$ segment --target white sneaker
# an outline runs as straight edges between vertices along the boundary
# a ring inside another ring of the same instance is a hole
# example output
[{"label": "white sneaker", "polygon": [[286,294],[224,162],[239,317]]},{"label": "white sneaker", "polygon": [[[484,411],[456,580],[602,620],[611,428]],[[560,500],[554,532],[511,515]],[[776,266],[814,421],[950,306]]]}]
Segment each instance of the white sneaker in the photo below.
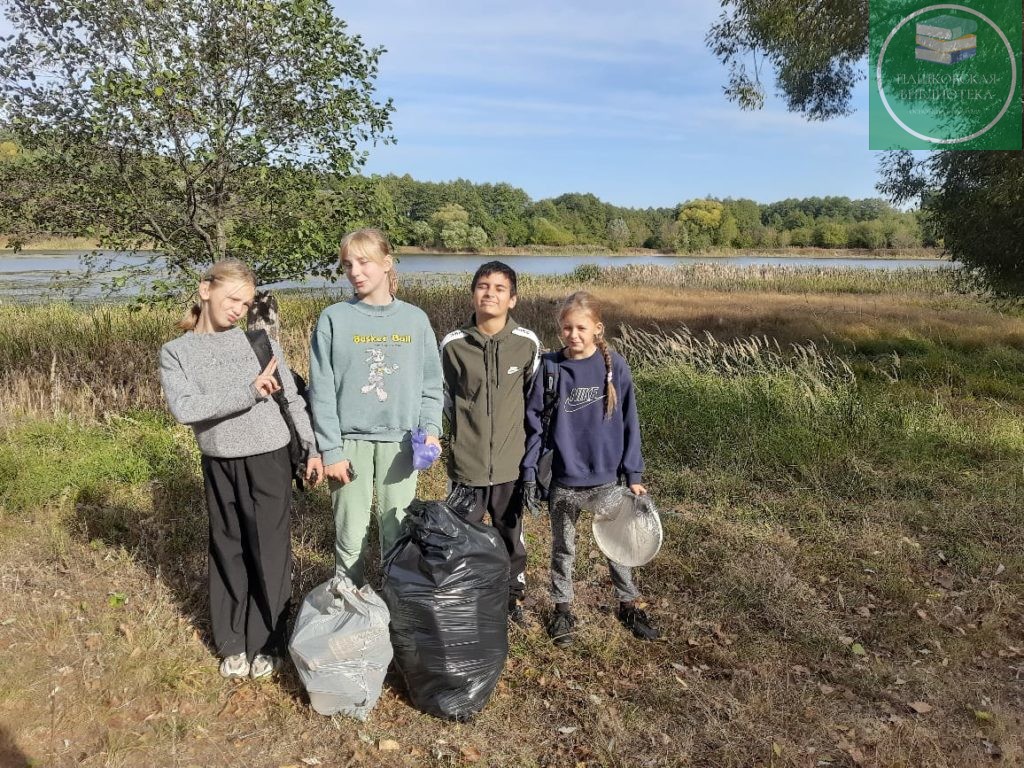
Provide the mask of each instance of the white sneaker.
[{"label": "white sneaker", "polygon": [[252,679],[257,679],[271,675],[277,671],[281,664],[281,657],[259,654],[254,657],[250,667],[250,675]]},{"label": "white sneaker", "polygon": [[227,679],[241,678],[250,675],[250,664],[245,653],[241,653],[226,657],[221,661],[219,669],[221,676]]}]

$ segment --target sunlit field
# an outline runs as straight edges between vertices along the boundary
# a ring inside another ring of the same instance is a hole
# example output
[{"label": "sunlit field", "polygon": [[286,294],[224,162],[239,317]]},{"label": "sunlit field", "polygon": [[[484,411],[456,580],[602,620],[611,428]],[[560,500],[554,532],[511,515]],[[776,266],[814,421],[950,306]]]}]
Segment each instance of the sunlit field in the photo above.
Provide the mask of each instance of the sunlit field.
[{"label": "sunlit field", "polygon": [[[583,524],[577,566],[580,637],[569,649],[555,649],[544,632],[549,534],[546,515],[527,519],[530,630],[511,629],[509,662],[493,699],[473,723],[449,724],[412,710],[394,673],[367,723],[313,713],[293,669],[261,683],[222,681],[210,650],[205,587],[206,520],[195,440],[164,412],[156,371],[157,350],[174,332],[177,311],[106,305],[0,306],[0,708],[0,765],[105,766],[502,765],[551,766],[975,766],[1024,761],[1024,527],[1021,516],[1024,451],[1024,319],[964,291],[953,271],[876,272],[787,268],[580,269],[567,279],[523,279],[515,318],[553,345],[557,299],[582,286],[605,299],[609,337],[634,367],[649,487],[662,510],[666,545],[637,579],[665,639],[642,645],[618,625],[606,568]],[[326,491],[295,496],[295,601],[331,573],[333,528]],[[294,369],[305,371],[310,327],[331,295],[282,297],[283,343]],[[470,316],[465,285],[418,285],[401,294],[427,311],[439,337]],[[421,497],[443,495],[443,466],[421,475]]]}]

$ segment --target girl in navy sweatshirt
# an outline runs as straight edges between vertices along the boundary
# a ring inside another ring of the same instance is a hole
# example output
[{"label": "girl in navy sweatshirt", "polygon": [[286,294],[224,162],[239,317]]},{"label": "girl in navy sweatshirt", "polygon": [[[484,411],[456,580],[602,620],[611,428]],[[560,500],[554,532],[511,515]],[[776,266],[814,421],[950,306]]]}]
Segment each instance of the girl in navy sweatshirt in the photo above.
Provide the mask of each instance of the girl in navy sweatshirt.
[{"label": "girl in navy sweatshirt", "polygon": [[[543,449],[553,448],[552,475],[549,503],[552,530],[551,595],[556,607],[547,629],[556,646],[571,645],[577,621],[569,608],[573,597],[572,574],[575,557],[576,523],[582,509],[593,509],[594,502],[623,476],[633,492],[641,496],[647,492],[640,479],[644,468],[640,447],[640,433],[630,369],[625,360],[606,345],[599,303],[590,293],[580,291],[569,296],[561,306],[558,317],[564,349],[551,353],[558,365],[557,404],[551,414],[547,441],[543,440],[544,376],[536,376],[526,413],[527,444],[522,466],[523,494],[528,503],[535,503],[537,462]],[[660,635],[646,614],[634,604],[639,595],[630,568],[609,560],[608,564],[619,605],[617,617],[636,637],[651,641]]]}]

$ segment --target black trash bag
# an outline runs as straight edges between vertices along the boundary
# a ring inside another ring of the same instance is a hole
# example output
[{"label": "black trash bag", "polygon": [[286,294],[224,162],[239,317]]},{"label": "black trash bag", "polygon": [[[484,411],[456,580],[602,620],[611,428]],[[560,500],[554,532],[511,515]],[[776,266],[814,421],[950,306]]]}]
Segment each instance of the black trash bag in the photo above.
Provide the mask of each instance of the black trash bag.
[{"label": "black trash bag", "polygon": [[384,558],[383,596],[391,614],[391,635],[395,662],[403,677],[413,705],[420,711],[447,719],[467,720],[484,708],[499,679],[508,654],[507,624],[509,560],[504,544],[493,527],[468,522],[444,503],[415,500],[409,507],[402,534]]}]

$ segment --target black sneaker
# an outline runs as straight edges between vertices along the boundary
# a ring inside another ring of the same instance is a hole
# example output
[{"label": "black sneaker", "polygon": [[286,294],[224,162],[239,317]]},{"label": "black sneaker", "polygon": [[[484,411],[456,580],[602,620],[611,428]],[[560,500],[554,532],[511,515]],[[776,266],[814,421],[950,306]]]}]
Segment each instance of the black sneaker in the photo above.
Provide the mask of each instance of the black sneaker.
[{"label": "black sneaker", "polygon": [[556,646],[563,647],[571,645],[574,637],[576,625],[576,619],[572,613],[564,611],[555,611],[552,615],[547,628],[548,633]]},{"label": "black sneaker", "polygon": [[510,622],[521,628],[526,628],[528,624],[523,606],[517,600],[510,600],[508,607],[508,617]]},{"label": "black sneaker", "polygon": [[631,604],[627,605],[620,604],[617,614],[618,620],[638,638],[644,640],[655,640],[660,637],[660,633],[653,625],[647,614],[642,610]]}]

